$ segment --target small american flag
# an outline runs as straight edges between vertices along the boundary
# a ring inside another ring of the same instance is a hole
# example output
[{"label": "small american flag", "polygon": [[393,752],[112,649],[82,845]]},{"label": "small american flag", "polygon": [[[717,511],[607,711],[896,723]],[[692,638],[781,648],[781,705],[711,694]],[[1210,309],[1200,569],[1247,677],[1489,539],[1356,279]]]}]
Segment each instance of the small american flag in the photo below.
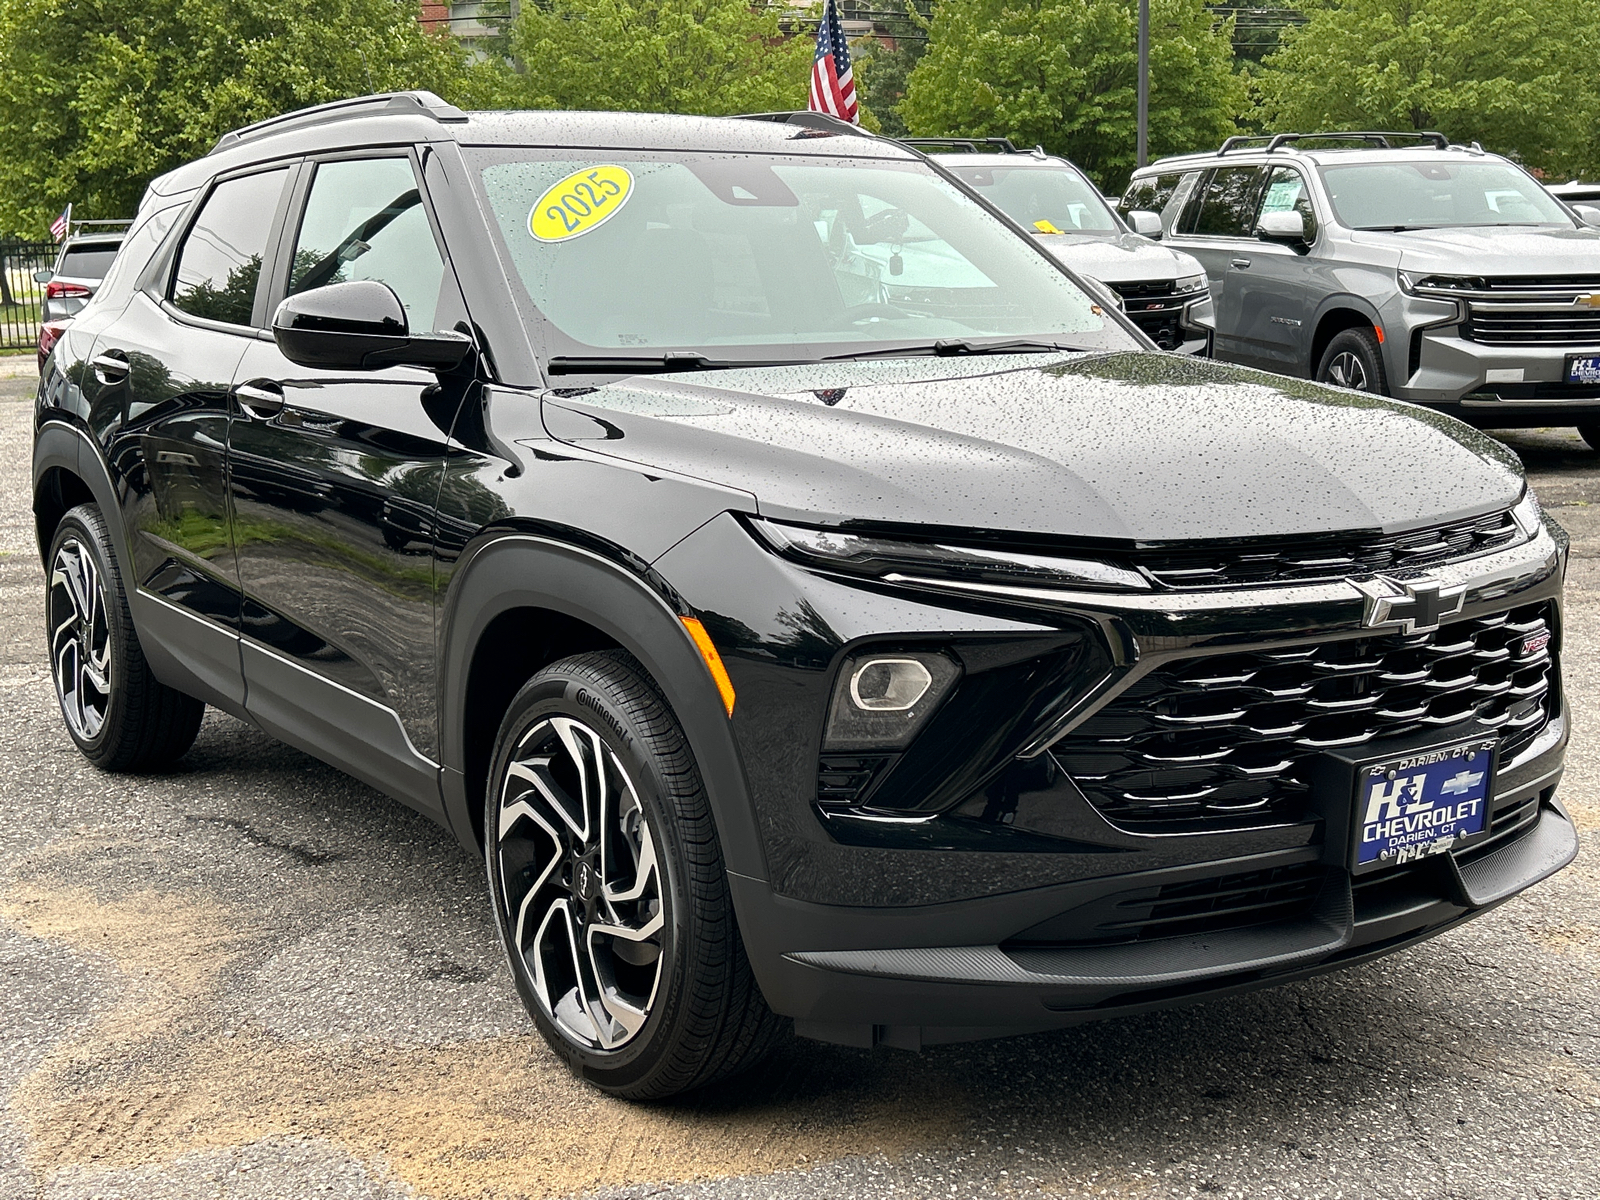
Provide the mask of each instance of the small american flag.
[{"label": "small american flag", "polygon": [[50,226],[50,232],[53,240],[59,242],[66,234],[69,227],[71,208],[70,204]]},{"label": "small american flag", "polygon": [[811,82],[808,108],[858,124],[858,108],[848,47],[834,0],[825,0],[823,15],[819,26]]}]

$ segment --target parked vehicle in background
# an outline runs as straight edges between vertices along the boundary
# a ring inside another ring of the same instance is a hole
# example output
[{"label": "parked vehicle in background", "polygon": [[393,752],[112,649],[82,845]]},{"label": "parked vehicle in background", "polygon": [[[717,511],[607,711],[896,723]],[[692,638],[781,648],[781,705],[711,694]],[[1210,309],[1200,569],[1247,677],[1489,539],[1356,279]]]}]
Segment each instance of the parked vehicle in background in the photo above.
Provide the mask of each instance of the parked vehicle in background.
[{"label": "parked vehicle in background", "polygon": [[1569,205],[1600,205],[1600,182],[1583,182],[1573,180],[1563,184],[1546,184],[1546,190]]},{"label": "parked vehicle in background", "polygon": [[1216,357],[1431,405],[1482,427],[1576,424],[1590,445],[1600,449],[1600,233],[1558,202],[1520,166],[1477,147],[1454,146],[1439,133],[1342,132],[1229,138],[1217,152],[1168,158],[1134,172],[1120,208],[1159,211],[1166,239],[1204,262],[1216,308]]},{"label": "parked vehicle in background", "polygon": [[1160,235],[1159,219],[1149,214],[1135,214],[1125,223],[1087,177],[1067,159],[1046,154],[1042,149],[1021,153],[1007,138],[909,138],[902,141],[923,151],[1033,234],[1058,259],[1082,275],[1098,280],[1110,289],[1129,317],[1163,349],[1193,353],[1208,353],[1214,319],[1203,267],[1191,255],[1161,246],[1146,234]]},{"label": "parked vehicle in background", "polygon": [[129,221],[85,220],[71,223],[53,269],[38,271],[34,279],[45,286],[38,345],[40,371],[69,320],[86,305],[109,270],[121,245]]}]

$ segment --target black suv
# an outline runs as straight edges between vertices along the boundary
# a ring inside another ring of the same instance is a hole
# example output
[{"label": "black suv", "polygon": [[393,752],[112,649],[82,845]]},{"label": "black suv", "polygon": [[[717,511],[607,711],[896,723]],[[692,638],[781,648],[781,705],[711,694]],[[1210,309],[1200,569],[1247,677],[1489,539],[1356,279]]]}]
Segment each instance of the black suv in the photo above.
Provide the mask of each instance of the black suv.
[{"label": "black suv", "polygon": [[34,475],[53,671],[70,736],[105,769],[153,769],[184,754],[209,703],[311,752],[436,819],[486,862],[489,890],[523,1002],[552,1046],[596,1085],[631,1098],[667,1095],[726,1075],[759,1056],[786,1018],[813,1039],[903,1047],[1038,1029],[1294,978],[1396,949],[1464,921],[1561,868],[1576,852],[1573,826],[1554,797],[1569,732],[1557,673],[1565,536],[1539,510],[1511,453],[1454,419],[1388,400],[1162,353],[989,205],[910,148],[818,122],[564,113],[464,114],[423,93],[346,101],[246,128],[151,185],[113,271],[55,350],[38,391]]}]

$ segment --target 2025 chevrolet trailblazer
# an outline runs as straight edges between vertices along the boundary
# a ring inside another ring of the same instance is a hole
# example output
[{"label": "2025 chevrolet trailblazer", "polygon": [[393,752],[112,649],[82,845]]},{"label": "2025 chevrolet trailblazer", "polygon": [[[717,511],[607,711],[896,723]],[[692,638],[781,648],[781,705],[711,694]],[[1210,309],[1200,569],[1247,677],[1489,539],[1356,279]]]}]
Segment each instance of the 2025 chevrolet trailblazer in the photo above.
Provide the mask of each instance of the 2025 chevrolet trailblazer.
[{"label": "2025 chevrolet trailblazer", "polygon": [[52,667],[68,732],[106,770],[154,769],[183,755],[213,704],[427,812],[483,859],[517,989],[548,1043],[596,1086],[636,1099],[702,1086],[756,1060],[787,1017],[802,1036],[905,1047],[1051,1027],[1296,978],[1384,953],[1453,927],[1556,871],[1575,854],[1574,828],[1554,796],[1569,732],[1558,675],[1566,538],[1540,511],[1513,455],[1460,422],[1398,402],[1162,353],[986,202],[913,150],[821,122],[556,113],[465,114],[424,93],[328,105],[243,129],[151,185],[111,275],[53,352],[38,393],[33,472]]}]

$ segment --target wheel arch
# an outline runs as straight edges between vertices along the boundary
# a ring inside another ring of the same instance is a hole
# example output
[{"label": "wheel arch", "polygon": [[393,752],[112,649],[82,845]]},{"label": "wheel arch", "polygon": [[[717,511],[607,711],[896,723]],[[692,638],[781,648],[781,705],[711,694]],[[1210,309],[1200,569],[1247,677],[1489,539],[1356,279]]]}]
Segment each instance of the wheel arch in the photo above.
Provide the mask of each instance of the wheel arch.
[{"label": "wheel arch", "polygon": [[705,784],[728,870],[761,879],[767,877],[744,773],[725,709],[712,678],[663,586],[651,587],[638,574],[592,551],[532,533],[506,533],[488,539],[463,557],[445,597],[440,626],[440,741],[446,810],[453,830],[468,849],[481,852],[483,837],[481,806],[492,742],[511,696],[544,664],[583,650],[619,647],[633,655],[659,687],[684,730]]},{"label": "wheel arch", "polygon": [[111,474],[99,452],[82,430],[63,421],[51,419],[40,426],[35,436],[32,470],[33,490],[32,501],[39,552],[43,563],[59,522],[72,507],[89,501],[97,504],[109,530],[124,580],[128,580],[129,549]]},{"label": "wheel arch", "polygon": [[1347,295],[1331,298],[1325,302],[1315,321],[1306,378],[1315,379],[1322,358],[1333,338],[1347,329],[1363,327],[1376,328],[1381,327],[1381,317],[1371,305],[1357,297]]}]

